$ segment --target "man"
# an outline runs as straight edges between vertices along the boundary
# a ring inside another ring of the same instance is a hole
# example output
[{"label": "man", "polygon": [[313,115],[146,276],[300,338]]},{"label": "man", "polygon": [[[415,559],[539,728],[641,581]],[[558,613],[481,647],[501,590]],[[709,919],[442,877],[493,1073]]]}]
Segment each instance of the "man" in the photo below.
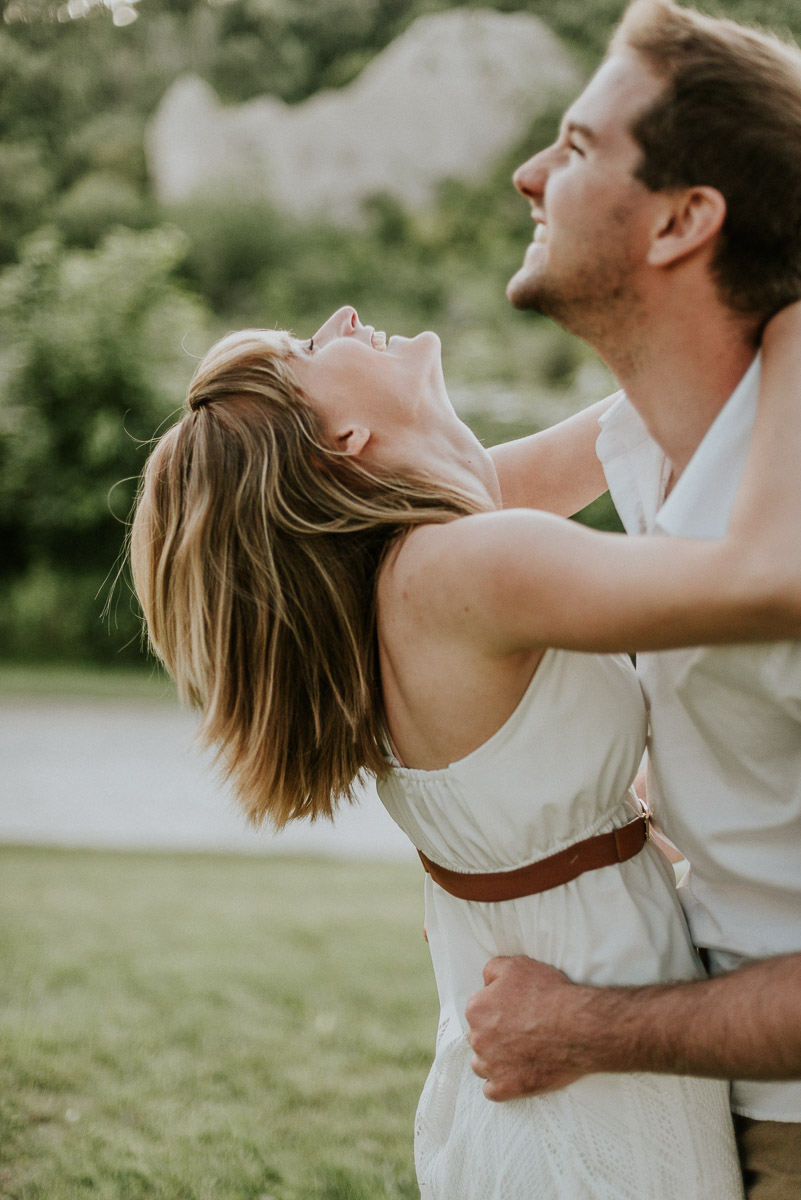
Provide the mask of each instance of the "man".
[{"label": "man", "polygon": [[[614,500],[629,532],[716,538],[726,529],[756,413],[760,366],[756,350],[767,318],[801,295],[801,52],[770,37],[675,7],[670,0],[634,0],[598,73],[566,114],[556,143],[519,168],[514,183],[531,202],[535,236],[507,292],[516,307],[544,312],[593,345],[626,389],[602,417],[598,451]],[[661,825],[692,863],[683,898],[694,941],[704,950],[713,979],[697,983],[630,989],[577,987],[554,969],[525,959],[495,959],[485,968],[485,986],[467,1005],[475,1067],[491,1100],[555,1089],[584,1074],[605,1070],[685,1073],[734,1079],[732,1100],[749,1196],[765,1200],[801,1195],[801,642],[640,654],[638,668],[651,713],[649,797]],[[524,472],[512,451],[505,467]]]}]

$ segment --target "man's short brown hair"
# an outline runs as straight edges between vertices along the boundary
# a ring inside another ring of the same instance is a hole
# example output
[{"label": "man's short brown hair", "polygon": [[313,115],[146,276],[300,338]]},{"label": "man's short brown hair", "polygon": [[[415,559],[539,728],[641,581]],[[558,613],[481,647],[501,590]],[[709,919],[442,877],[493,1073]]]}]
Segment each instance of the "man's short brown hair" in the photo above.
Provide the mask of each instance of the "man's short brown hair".
[{"label": "man's short brown hair", "polygon": [[713,265],[722,299],[736,312],[766,318],[801,295],[801,49],[768,34],[676,6],[671,0],[633,0],[611,42],[610,53],[634,49],[667,84],[660,98],[636,119],[631,131],[644,154],[636,175],[652,191],[703,185],[715,187],[726,199],[727,213]]}]

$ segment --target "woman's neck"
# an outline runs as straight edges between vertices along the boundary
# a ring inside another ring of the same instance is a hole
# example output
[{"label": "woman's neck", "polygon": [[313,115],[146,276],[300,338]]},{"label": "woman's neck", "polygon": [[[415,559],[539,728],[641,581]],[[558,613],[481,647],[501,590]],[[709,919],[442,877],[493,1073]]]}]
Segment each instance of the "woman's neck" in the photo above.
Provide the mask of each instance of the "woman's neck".
[{"label": "woman's neck", "polygon": [[453,420],[445,423],[441,429],[432,431],[426,442],[425,450],[417,465],[424,471],[474,497],[488,510],[502,507],[500,487],[496,470],[490,454],[465,423],[453,414]]}]

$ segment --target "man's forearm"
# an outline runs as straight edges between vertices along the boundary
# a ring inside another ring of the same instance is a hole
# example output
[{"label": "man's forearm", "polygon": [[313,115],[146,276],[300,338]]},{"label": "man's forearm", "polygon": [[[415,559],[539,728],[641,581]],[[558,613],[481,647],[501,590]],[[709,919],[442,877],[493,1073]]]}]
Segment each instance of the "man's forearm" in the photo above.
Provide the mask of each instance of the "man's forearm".
[{"label": "man's forearm", "polygon": [[475,1071],[486,1080],[485,1093],[496,1101],[556,1089],[586,1074],[602,1072],[651,1072],[729,1078],[776,1080],[801,1078],[801,954],[764,961],[713,980],[643,987],[605,988],[573,984],[554,968],[522,958],[494,959],[485,970],[486,987],[472,997],[467,1007]]},{"label": "man's forearm", "polygon": [[801,1079],[801,956],[796,955],[762,962],[715,979],[674,985],[619,989],[584,988],[583,1020],[578,1016],[577,1036],[584,1041],[588,1070],[622,1072],[639,1071],[759,1080]]}]

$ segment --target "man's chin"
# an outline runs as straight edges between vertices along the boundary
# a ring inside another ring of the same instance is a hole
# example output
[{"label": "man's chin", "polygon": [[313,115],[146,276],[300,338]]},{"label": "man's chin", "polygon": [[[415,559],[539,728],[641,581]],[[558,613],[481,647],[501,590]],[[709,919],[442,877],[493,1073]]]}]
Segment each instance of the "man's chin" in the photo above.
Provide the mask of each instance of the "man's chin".
[{"label": "man's chin", "polygon": [[517,309],[525,311],[542,311],[541,304],[541,289],[524,266],[509,280],[506,289],[506,295],[511,304]]},{"label": "man's chin", "polygon": [[534,279],[524,268],[509,280],[506,290],[506,295],[512,305],[518,310],[536,312],[554,321],[570,331],[582,336],[580,329],[580,316],[583,305],[577,302],[575,297],[566,296],[553,287],[549,287],[542,279]]}]

